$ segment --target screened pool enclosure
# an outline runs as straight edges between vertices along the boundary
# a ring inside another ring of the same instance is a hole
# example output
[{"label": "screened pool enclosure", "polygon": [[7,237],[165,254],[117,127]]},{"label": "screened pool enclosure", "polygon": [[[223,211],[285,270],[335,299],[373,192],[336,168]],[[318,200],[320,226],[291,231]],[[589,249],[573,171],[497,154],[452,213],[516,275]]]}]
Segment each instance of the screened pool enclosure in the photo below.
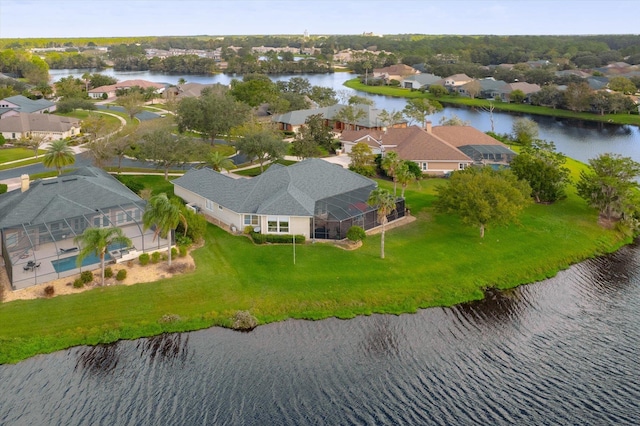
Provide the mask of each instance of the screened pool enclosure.
[{"label": "screened pool enclosure", "polygon": [[87,227],[119,227],[132,242],[130,246],[114,245],[109,247],[104,262],[111,263],[135,259],[143,252],[167,247],[168,241],[164,239],[153,240],[153,231],[144,232],[141,218],[144,211],[144,204],[131,203],[98,210],[93,213],[31,225],[26,223],[2,229],[2,252],[8,277],[14,289],[19,289],[73,275],[85,270],[93,270],[99,267],[99,258],[94,255],[87,256],[81,265],[76,262],[79,248],[73,238],[82,234]]}]

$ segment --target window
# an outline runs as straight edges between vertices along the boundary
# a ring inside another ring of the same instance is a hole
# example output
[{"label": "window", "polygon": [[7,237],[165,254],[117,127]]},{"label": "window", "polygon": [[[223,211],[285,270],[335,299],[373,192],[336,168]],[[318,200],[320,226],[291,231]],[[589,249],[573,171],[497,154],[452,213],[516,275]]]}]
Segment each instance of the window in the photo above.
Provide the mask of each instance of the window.
[{"label": "window", "polygon": [[285,217],[267,216],[267,231],[270,233],[289,233],[289,217]]},{"label": "window", "polygon": [[125,222],[125,213],[123,212],[118,212],[116,215],[116,222],[117,224],[121,224]]},{"label": "window", "polygon": [[213,210],[213,202],[207,199],[205,201],[205,209],[210,210],[210,211]]},{"label": "window", "polygon": [[247,226],[254,226],[254,227],[259,225],[259,216],[257,215],[244,215],[244,225]]},{"label": "window", "polygon": [[465,163],[459,163],[458,168],[460,170],[464,170],[466,165]]},{"label": "window", "polygon": [[223,210],[223,207],[220,205],[218,205],[218,209],[221,210]]},{"label": "window", "polygon": [[18,233],[8,233],[6,236],[6,246],[9,248],[15,246],[18,242]]},{"label": "window", "polygon": [[428,169],[428,163],[426,162],[421,162],[420,164],[422,172],[423,171],[427,171]]}]

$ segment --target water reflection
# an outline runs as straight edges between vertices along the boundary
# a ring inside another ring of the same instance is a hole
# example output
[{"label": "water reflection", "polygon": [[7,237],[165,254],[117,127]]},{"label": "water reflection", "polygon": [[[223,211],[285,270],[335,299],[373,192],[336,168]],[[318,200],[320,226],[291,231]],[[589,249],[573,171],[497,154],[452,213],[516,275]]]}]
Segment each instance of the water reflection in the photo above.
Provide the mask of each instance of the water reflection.
[{"label": "water reflection", "polygon": [[457,313],[465,322],[473,324],[483,324],[502,327],[507,326],[519,317],[523,312],[524,308],[527,304],[525,300],[522,300],[522,295],[519,289],[501,291],[496,289],[487,289],[484,294],[484,298],[480,300],[461,304],[450,308]]},{"label": "water reflection", "polygon": [[74,371],[76,371],[80,368],[88,372],[99,376],[108,375],[114,371],[118,365],[120,357],[120,349],[119,351],[120,342],[116,342],[111,344],[101,344],[94,346],[85,347],[78,352],[78,357]]},{"label": "water reflection", "polygon": [[378,357],[393,355],[398,355],[400,346],[398,336],[399,330],[395,329],[391,321],[391,316],[373,315],[365,326],[365,336],[362,345],[366,353]]},{"label": "water reflection", "polygon": [[156,360],[170,363],[177,362],[184,364],[188,358],[189,352],[189,335],[176,333],[170,334],[164,333],[159,335],[144,339],[138,343],[137,347],[141,352],[141,356],[147,356],[152,361]]}]

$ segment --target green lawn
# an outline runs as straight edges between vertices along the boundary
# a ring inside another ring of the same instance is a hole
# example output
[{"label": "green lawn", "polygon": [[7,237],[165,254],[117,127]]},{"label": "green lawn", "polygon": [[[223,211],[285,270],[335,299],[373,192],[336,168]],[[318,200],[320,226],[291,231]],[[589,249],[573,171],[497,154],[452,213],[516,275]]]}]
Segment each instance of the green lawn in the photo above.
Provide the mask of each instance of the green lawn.
[{"label": "green lawn", "polygon": [[[27,159],[34,157],[34,153],[32,149],[18,147],[12,148],[0,149],[0,164],[12,161]],[[41,155],[45,154],[45,150],[38,150],[39,156],[38,162],[42,160]],[[6,168],[14,167],[17,165],[10,165]]]},{"label": "green lawn", "polygon": [[[543,279],[574,263],[597,254],[614,250],[627,240],[614,231],[601,229],[596,222],[597,214],[571,191],[566,200],[550,206],[534,205],[526,209],[519,224],[501,228],[488,228],[485,238],[481,240],[478,229],[463,226],[456,216],[435,214],[432,209],[436,186],[446,184],[443,179],[428,179],[411,185],[406,192],[407,203],[417,220],[411,224],[388,231],[386,235],[386,259],[379,259],[380,236],[370,236],[359,250],[346,251],[326,243],[312,243],[296,246],[296,265],[291,245],[254,245],[245,237],[232,236],[211,224],[207,229],[205,246],[193,252],[197,270],[181,276],[153,283],[101,288],[74,295],[29,301],[15,301],[0,305],[0,363],[15,362],[38,353],[45,353],[80,344],[95,344],[168,332],[192,330],[216,325],[230,326],[232,314],[239,310],[249,310],[262,324],[292,318],[318,319],[329,317],[347,318],[374,313],[403,313],[434,306],[446,306],[483,297],[483,288],[506,288]],[[164,184],[153,177],[140,178],[150,187]],[[160,319],[167,314],[178,315],[180,320],[169,324]],[[581,165],[574,162],[571,166],[576,172]],[[390,182],[381,181],[379,185],[389,188]]]}]

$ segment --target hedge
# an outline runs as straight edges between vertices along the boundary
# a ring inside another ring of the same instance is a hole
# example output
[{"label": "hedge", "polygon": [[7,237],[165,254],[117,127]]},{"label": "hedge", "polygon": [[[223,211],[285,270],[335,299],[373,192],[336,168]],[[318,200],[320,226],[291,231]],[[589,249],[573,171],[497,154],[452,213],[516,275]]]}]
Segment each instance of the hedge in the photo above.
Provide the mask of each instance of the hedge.
[{"label": "hedge", "polygon": [[[277,235],[273,234],[263,234],[252,232],[250,234],[254,242],[257,244],[273,243],[280,244],[288,244],[292,243],[293,236],[290,234],[281,234]],[[306,238],[302,235],[295,235],[295,244],[304,244]]]}]

